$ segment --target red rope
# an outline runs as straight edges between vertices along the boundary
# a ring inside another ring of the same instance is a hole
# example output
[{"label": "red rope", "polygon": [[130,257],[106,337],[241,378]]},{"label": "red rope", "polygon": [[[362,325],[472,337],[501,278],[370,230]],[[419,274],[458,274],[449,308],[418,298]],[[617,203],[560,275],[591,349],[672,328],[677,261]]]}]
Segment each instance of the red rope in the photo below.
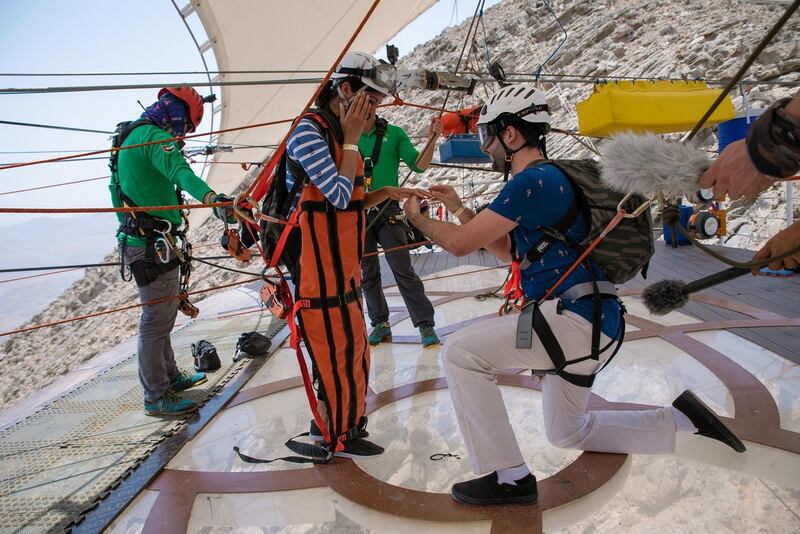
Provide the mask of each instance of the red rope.
[{"label": "red rope", "polygon": [[0,208],[0,213],[45,213],[52,214],[75,213],[107,213],[130,212],[139,212],[162,211],[182,209],[188,210],[204,208],[226,207],[232,205],[232,201],[222,202],[204,204],[191,204],[168,206],[153,206],[109,208]]},{"label": "red rope", "polygon": [[0,170],[3,170],[47,163],[69,160],[82,157],[108,153],[114,150],[118,151],[165,143],[215,134],[219,134],[285,123],[294,121],[292,119],[284,119],[282,120],[272,121],[245,126],[195,134],[172,138],[165,140],[154,141],[124,146],[113,150],[112,148],[81,153],[34,161],[23,162],[0,166]]},{"label": "red rope", "polygon": [[45,273],[14,278],[4,280],[0,280],[0,284],[12,282],[34,278],[48,276],[57,274],[67,272],[73,271],[81,269],[80,267],[78,268],[74,268],[58,270]]},{"label": "red rope", "polygon": [[[121,307],[70,318],[40,324],[0,333],[0,337],[27,332],[68,323],[105,315],[134,309],[145,305],[156,304],[173,300],[181,299],[184,295],[177,295]],[[191,295],[199,294],[226,288],[253,282],[261,279],[259,276],[241,281],[227,284],[206,289],[189,292],[185,295]]]}]

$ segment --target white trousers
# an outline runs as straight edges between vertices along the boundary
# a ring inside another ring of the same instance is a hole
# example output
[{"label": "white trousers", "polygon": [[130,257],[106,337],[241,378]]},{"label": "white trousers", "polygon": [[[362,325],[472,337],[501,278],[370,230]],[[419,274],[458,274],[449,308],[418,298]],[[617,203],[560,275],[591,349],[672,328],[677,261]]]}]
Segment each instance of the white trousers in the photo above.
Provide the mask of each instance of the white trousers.
[{"label": "white trousers", "polygon": [[[516,349],[516,327],[518,314],[484,320],[448,336],[442,351],[445,372],[457,419],[475,473],[480,474],[525,463],[512,428],[495,376],[495,370],[520,368],[545,371],[555,368],[541,343],[535,336],[532,349]],[[639,411],[586,411],[591,389],[576,386],[555,375],[545,375],[542,388],[545,431],[548,440],[557,447],[599,452],[664,454],[674,452],[676,425],[671,407]],[[590,353],[592,327],[588,321],[571,312],[556,313],[556,299],[543,303],[541,310],[568,360],[585,356]],[[600,357],[601,361],[589,360],[567,366],[566,371],[576,374],[589,375],[613,352],[611,348]],[[601,338],[601,348],[610,341],[604,334]]]}]

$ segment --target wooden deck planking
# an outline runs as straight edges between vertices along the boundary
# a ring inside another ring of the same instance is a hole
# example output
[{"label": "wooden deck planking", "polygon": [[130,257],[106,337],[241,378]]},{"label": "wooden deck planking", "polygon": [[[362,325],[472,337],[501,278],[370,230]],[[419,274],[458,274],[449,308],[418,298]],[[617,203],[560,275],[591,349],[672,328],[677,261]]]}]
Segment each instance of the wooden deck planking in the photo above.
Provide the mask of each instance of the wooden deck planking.
[{"label": "wooden deck planking", "polygon": [[[756,277],[746,275],[739,278],[702,291],[711,296],[728,299],[771,311],[789,317],[800,317],[800,278]],[[694,247],[681,247],[676,250],[658,244],[646,282],[639,277],[628,283],[625,287],[639,287],[667,278],[688,281],[697,279],[725,269],[727,265],[707,255]],[[734,331],[740,336],[790,360],[800,364],[800,327],[762,328],[738,329]],[[739,319],[745,317],[739,313],[692,301],[683,311],[699,319],[707,321],[721,319]],[[748,261],[752,256],[752,251],[738,249],[715,247],[727,256],[738,261]]]},{"label": "wooden deck planking", "polygon": [[[791,280],[778,277],[754,277],[750,275],[746,275],[738,279],[721,284],[713,288],[715,293],[747,302],[755,306],[769,309],[777,313],[791,316],[798,314],[798,300],[800,293],[794,288]],[[684,268],[692,270],[699,277],[727,268],[725,264],[717,263],[711,268],[695,263],[689,263]]]}]

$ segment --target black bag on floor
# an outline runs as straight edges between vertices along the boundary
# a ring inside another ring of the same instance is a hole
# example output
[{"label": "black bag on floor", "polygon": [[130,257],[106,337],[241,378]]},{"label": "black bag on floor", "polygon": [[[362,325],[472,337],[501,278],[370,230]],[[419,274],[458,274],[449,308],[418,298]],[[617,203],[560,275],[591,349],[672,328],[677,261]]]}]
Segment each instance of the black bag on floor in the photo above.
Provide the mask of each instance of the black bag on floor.
[{"label": "black bag on floor", "polygon": [[269,350],[271,346],[271,340],[265,336],[257,332],[247,332],[240,335],[236,345],[236,352],[234,358],[234,362],[245,356],[251,357],[265,355]]},{"label": "black bag on floor", "polygon": [[221,367],[221,363],[215,347],[209,342],[205,340],[201,340],[192,344],[192,354],[194,358],[194,369],[199,372],[213,371],[218,369]]}]

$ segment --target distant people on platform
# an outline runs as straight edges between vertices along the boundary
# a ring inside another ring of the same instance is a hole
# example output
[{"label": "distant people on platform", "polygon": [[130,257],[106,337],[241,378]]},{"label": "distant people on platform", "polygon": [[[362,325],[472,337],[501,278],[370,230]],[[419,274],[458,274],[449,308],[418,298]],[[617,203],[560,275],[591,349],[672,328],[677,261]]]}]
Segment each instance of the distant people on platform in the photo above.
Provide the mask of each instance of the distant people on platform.
[{"label": "distant people on platform", "polygon": [[[419,329],[423,347],[438,345],[440,341],[434,329],[434,308],[425,294],[424,285],[412,266],[410,252],[407,246],[413,242],[413,236],[397,200],[389,199],[367,211],[367,227],[365,245],[365,253],[376,253],[378,244],[386,251],[385,257],[410,316],[413,326]],[[375,115],[378,103],[371,103],[365,129],[359,140],[359,150],[365,162],[367,191],[377,191],[385,187],[397,187],[399,183],[399,168],[401,159],[413,172],[422,173],[428,168],[436,147],[436,140],[442,133],[442,122],[437,116],[433,118],[428,129],[428,141],[422,153],[418,152],[403,129]],[[389,320],[390,312],[381,283],[380,257],[374,254],[362,258],[362,281],[368,314],[373,328],[368,338],[370,345],[377,345],[392,336]]]}]

